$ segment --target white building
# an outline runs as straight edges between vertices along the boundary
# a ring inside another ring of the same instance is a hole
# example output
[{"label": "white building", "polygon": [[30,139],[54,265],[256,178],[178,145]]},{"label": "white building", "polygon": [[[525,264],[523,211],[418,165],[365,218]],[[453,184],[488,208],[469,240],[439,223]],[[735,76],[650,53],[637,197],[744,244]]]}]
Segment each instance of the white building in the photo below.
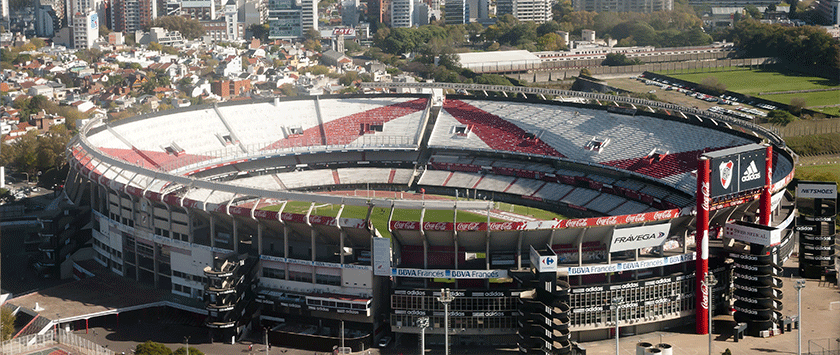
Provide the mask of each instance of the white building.
[{"label": "white building", "polygon": [[396,28],[404,27],[405,28],[412,27],[413,23],[413,15],[414,11],[413,0],[393,0],[391,4],[391,27]]},{"label": "white building", "polygon": [[512,14],[520,21],[533,21],[539,24],[547,22],[552,20],[551,0],[514,0],[512,4]]},{"label": "white building", "polygon": [[415,0],[414,4],[413,23],[418,26],[428,25],[430,22],[430,18],[431,14],[430,7],[426,3],[421,0]]},{"label": "white building", "polygon": [[98,37],[99,31],[99,18],[97,12],[93,11],[89,11],[85,14],[81,13],[77,13],[74,15],[73,28],[73,46],[77,49],[90,49]]},{"label": "white building", "polygon": [[224,7],[224,15],[226,31],[226,34],[229,41],[238,41],[240,38],[239,34],[238,17],[237,5],[235,0],[229,0]]},{"label": "white building", "polygon": [[304,34],[311,29],[318,30],[318,1],[314,0],[301,0],[301,24],[302,34]]}]

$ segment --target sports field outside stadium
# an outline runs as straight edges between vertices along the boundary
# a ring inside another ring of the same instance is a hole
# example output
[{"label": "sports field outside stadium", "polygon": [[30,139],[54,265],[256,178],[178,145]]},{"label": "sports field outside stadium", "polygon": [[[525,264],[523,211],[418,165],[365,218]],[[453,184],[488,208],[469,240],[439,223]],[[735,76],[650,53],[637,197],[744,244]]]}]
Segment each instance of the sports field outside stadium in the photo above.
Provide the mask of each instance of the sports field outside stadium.
[{"label": "sports field outside stadium", "polygon": [[[699,84],[706,78],[711,77],[726,85],[727,90],[789,105],[792,98],[805,98],[805,106],[814,110],[833,115],[840,113],[840,107],[830,105],[837,105],[840,94],[840,85],[837,80],[833,81],[825,78],[807,75],[785,70],[753,69],[741,67],[723,67],[708,71],[689,73],[678,71],[664,71],[659,73]],[[831,90],[796,93],[789,92],[801,90]]]}]

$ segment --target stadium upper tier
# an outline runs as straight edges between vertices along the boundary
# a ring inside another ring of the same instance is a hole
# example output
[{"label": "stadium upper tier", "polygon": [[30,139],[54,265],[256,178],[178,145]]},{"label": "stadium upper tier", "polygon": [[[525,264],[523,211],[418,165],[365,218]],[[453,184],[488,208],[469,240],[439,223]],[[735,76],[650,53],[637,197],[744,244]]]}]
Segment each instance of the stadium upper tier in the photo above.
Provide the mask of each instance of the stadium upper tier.
[{"label": "stadium upper tier", "polygon": [[[668,201],[672,206],[687,207],[692,202],[679,194],[694,195],[696,162],[701,153],[762,141],[760,133],[706,117],[674,111],[655,111],[648,106],[631,109],[589,98],[586,104],[539,100],[489,99],[387,94],[236,101],[212,106],[185,108],[106,123],[97,120],[82,129],[81,139],[72,145],[73,159],[87,171],[101,176],[100,182],[113,182],[143,192],[213,204],[234,206],[262,197],[336,203],[345,199],[301,192],[325,187],[369,184],[403,186],[419,185],[483,190],[568,203],[605,214],[650,212],[652,206],[625,192],[629,200],[611,195],[601,184]],[[793,165],[789,155],[777,153],[773,163],[773,181],[780,186],[791,174]],[[606,170],[609,176],[575,170],[574,164]],[[574,187],[574,180],[581,178],[593,182],[591,188]],[[488,158],[499,152],[499,159]],[[564,163],[562,168],[551,161]]]}]

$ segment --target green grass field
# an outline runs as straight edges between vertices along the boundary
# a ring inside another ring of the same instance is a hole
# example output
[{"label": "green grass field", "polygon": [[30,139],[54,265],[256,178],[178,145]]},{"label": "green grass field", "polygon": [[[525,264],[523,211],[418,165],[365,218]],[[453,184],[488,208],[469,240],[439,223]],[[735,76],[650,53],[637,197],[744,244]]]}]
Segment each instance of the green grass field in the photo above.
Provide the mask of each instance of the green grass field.
[{"label": "green grass field", "polygon": [[[549,211],[518,205],[503,203],[497,203],[497,209],[540,219],[566,219],[567,217]],[[374,208],[371,212],[371,223],[383,237],[389,237],[387,225],[390,210],[385,208]],[[426,210],[424,221],[429,222],[451,222],[455,218],[453,210]],[[421,210],[395,209],[392,219],[399,221],[419,221],[421,217]],[[287,213],[306,214],[312,202],[299,201],[289,201],[282,212]],[[316,205],[311,214],[329,217],[336,217],[340,209],[338,205],[327,204],[321,205]],[[364,219],[367,214],[367,208],[362,206],[345,206],[342,214],[342,218],[357,218]],[[487,222],[487,216],[483,214],[459,211],[457,217],[457,222]],[[261,210],[279,211],[283,204],[262,207]],[[505,220],[491,217],[489,222],[504,222]]]},{"label": "green grass field", "polygon": [[822,165],[818,165],[800,166],[796,167],[795,177],[802,180],[821,181],[832,181],[840,183],[840,164],[826,164]]},{"label": "green grass field", "polygon": [[[829,89],[840,86],[839,82],[819,77],[809,76],[789,71],[779,70],[767,70],[751,69],[740,67],[730,67],[726,68],[717,68],[707,71],[692,73],[686,73],[678,71],[665,71],[664,74],[683,80],[700,83],[707,77],[713,77],[726,86],[728,90],[761,98],[789,105],[791,99],[795,97],[803,97],[806,101],[806,106],[813,106],[832,105],[840,103],[840,91],[828,91],[790,94],[767,94],[767,93],[798,90]],[[837,108],[814,108],[815,110],[830,114],[838,112]],[[758,93],[765,93],[763,96]]]}]

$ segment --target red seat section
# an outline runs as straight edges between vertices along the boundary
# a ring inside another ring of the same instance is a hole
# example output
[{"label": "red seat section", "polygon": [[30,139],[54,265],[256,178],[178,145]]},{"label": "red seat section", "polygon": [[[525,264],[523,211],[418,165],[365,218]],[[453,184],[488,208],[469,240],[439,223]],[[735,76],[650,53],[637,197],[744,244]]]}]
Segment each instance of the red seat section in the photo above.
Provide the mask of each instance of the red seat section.
[{"label": "red seat section", "polygon": [[492,149],[499,150],[559,157],[565,157],[549,145],[537,138],[529,139],[528,132],[498,116],[489,113],[459,100],[445,100],[444,109],[462,124],[471,126],[471,132],[475,133],[478,137]]},{"label": "red seat section", "polygon": [[731,146],[726,147],[706,148],[699,150],[695,150],[676,153],[672,153],[662,156],[660,160],[651,159],[647,156],[604,162],[602,164],[650,176],[658,179],[689,172],[697,169],[697,161],[702,154],[709,152],[730,148]]},{"label": "red seat section", "polygon": [[184,154],[177,156],[162,152],[143,151],[135,148],[131,149],[107,148],[100,148],[104,153],[113,157],[121,159],[127,162],[151,169],[164,168],[169,170],[210,159],[213,157],[207,156]]},{"label": "red seat section", "polygon": [[[340,118],[324,123],[323,128],[327,145],[341,145],[351,143],[363,134],[370,132],[371,125],[381,125],[390,121],[425,109],[428,101],[425,97],[405,102],[376,108]],[[312,127],[304,130],[302,134],[291,136],[289,138],[280,140],[264,148],[266,150],[302,146],[308,146],[321,145],[321,127]],[[404,136],[407,132],[401,132]]]}]

